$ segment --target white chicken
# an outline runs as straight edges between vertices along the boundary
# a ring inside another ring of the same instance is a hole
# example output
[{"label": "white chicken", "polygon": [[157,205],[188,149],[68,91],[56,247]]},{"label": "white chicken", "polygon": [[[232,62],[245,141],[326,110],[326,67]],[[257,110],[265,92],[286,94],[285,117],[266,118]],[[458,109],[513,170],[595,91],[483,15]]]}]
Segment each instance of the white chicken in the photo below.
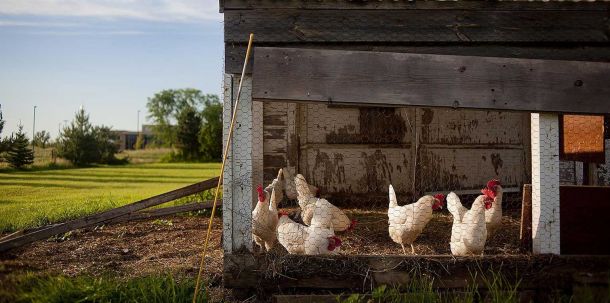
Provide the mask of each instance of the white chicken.
[{"label": "white chicken", "polygon": [[308,237],[308,227],[299,223],[295,222],[289,218],[287,213],[282,212],[278,215],[280,216],[277,229],[277,237],[280,244],[291,254],[305,254],[305,241]]},{"label": "white chicken", "polygon": [[502,219],[502,198],[503,190],[499,180],[493,179],[488,182],[486,188],[482,190],[482,193],[492,199],[493,201],[491,208],[485,211],[485,220],[487,228],[488,238],[496,234],[497,230],[501,227]]},{"label": "white chicken", "polygon": [[[284,188],[286,196],[289,200],[294,200],[298,199],[298,192],[296,183],[290,168],[279,169],[281,174],[282,174],[284,183]],[[307,184],[309,192],[314,196],[318,194],[319,190],[316,186]]]},{"label": "white chicken", "polygon": [[293,221],[288,216],[286,212],[281,212],[278,226],[277,235],[279,243],[291,254],[325,255],[330,254],[338,254],[341,244],[340,238],[336,237],[332,229],[321,226],[306,226]]},{"label": "white chicken", "polygon": [[[490,208],[485,209],[485,219],[487,230],[487,234],[488,238],[492,236],[501,226],[502,212],[502,188],[500,184],[500,181],[496,179],[493,179],[487,182],[486,188],[481,190],[482,194],[490,198],[493,202]],[[448,207],[451,212],[452,209],[457,213],[459,213],[461,217],[468,210],[459,203],[449,203],[450,201],[448,199]],[[456,201],[459,202],[459,197]]]},{"label": "white chicken", "polygon": [[295,182],[298,193],[298,202],[301,209],[301,214],[303,221],[307,226],[312,225],[312,219],[314,216],[314,211],[318,206],[319,210],[318,219],[318,225],[326,227],[333,227],[334,230],[339,232],[353,229],[358,221],[350,219],[342,210],[335,206],[325,199],[317,198],[312,194],[304,177],[300,174],[295,177]]},{"label": "white chicken", "polygon": [[458,196],[452,192],[447,197],[447,206],[454,218],[452,227],[450,247],[452,254],[457,256],[476,255],[483,253],[487,237],[487,228],[485,222],[485,210],[491,208],[492,201],[487,195],[479,195],[474,201],[470,210],[463,207]]},{"label": "white chicken", "polygon": [[432,217],[432,211],[438,209],[442,208],[444,197],[441,193],[434,196],[424,196],[414,203],[402,206],[398,205],[396,194],[392,185],[389,185],[389,205],[388,212],[389,234],[393,241],[401,245],[404,253],[406,255],[405,244],[411,245],[411,253],[415,255],[415,250],[413,244],[415,240],[421,233],[423,229],[428,223]]},{"label": "white chicken", "polygon": [[262,189],[262,185],[257,187],[258,197],[258,202],[255,208],[252,212],[252,232],[254,241],[260,246],[262,250],[266,249],[268,252],[274,245],[277,237],[276,230],[278,222],[277,201],[270,201],[274,196],[275,188],[271,187],[272,191],[271,194]]}]

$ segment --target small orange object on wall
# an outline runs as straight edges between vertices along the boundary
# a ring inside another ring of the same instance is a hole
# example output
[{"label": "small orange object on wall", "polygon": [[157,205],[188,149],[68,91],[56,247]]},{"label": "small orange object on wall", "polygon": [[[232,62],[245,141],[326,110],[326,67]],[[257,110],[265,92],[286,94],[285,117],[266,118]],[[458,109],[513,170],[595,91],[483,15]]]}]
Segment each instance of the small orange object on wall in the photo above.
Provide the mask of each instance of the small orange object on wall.
[{"label": "small orange object on wall", "polygon": [[560,160],[588,162],[589,163],[605,163],[604,124],[604,116],[582,115],[563,115],[560,121],[562,130],[560,133]]}]

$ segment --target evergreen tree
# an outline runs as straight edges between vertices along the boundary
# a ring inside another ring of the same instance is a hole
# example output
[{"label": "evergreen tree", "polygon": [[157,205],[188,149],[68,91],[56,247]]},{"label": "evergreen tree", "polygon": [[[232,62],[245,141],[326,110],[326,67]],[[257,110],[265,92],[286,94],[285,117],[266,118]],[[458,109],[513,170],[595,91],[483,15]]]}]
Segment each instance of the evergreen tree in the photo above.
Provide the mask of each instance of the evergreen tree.
[{"label": "evergreen tree", "polygon": [[98,153],[95,142],[95,138],[93,134],[93,127],[89,121],[89,117],[82,107],[76,114],[75,118],[70,125],[62,129],[59,140],[58,152],[59,156],[68,160],[76,165],[83,165],[93,163],[98,158],[96,154]]},{"label": "evergreen tree", "polygon": [[85,165],[93,163],[112,163],[116,162],[115,154],[119,151],[115,143],[116,137],[112,132],[110,128],[105,126],[93,126],[89,121],[89,115],[81,108],[76,114],[75,119],[71,122],[70,126],[64,128],[61,132],[57,144],[59,156],[64,158],[76,165]]},{"label": "evergreen tree", "polygon": [[198,137],[202,121],[200,116],[193,107],[187,107],[183,109],[178,118],[177,137],[177,142],[176,147],[180,148],[181,155],[184,160],[200,160],[200,147]]},{"label": "evergreen tree", "polygon": [[34,160],[34,155],[33,151],[29,146],[29,141],[23,131],[23,126],[19,125],[18,132],[12,136],[10,140],[10,146],[7,154],[6,159],[9,163],[11,167],[19,169],[26,165],[32,164]]},{"label": "evergreen tree", "polygon": [[223,133],[222,116],[222,104],[217,100],[209,100],[205,102],[205,107],[201,114],[203,120],[203,124],[199,134],[199,141],[201,148],[201,152],[202,160],[207,161],[220,161],[222,156],[222,142],[223,138],[222,131]]}]

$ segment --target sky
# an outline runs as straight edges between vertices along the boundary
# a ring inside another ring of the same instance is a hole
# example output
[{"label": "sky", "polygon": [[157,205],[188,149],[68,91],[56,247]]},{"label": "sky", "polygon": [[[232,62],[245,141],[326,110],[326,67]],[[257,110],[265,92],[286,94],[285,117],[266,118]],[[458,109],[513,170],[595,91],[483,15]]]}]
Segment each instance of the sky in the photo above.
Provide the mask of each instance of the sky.
[{"label": "sky", "polygon": [[59,127],[72,120],[76,111],[83,106],[93,124],[110,126],[114,129],[136,130],[139,110],[141,124],[146,123],[146,100],[162,89],[195,88],[207,93],[222,94],[223,32],[222,15],[218,11],[218,0],[0,0],[0,105],[6,122],[2,136],[8,136],[22,123],[29,138],[32,134],[34,109],[36,105],[36,131],[47,130],[54,139],[57,135]]}]

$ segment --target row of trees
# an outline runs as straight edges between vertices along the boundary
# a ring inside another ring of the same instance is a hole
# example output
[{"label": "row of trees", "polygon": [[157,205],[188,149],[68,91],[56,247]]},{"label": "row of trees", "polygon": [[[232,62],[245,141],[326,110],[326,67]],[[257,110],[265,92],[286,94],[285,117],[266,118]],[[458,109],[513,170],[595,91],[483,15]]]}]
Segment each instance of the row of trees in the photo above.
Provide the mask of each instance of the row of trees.
[{"label": "row of trees", "polygon": [[[222,106],[217,95],[205,94],[196,89],[162,90],[147,101],[147,107],[150,113],[149,117],[154,123],[155,140],[158,145],[175,147],[179,150],[179,154],[172,154],[172,161],[215,161],[220,160],[222,152]],[[100,164],[109,164],[118,162],[115,155],[118,151],[117,138],[108,126],[95,126],[90,123],[88,115],[82,107],[76,114],[70,125],[62,129],[58,138],[54,144],[58,156],[66,159],[78,166],[95,163]],[[21,125],[17,132],[5,139],[0,139],[0,155],[14,167],[19,168],[33,163],[34,155],[28,140]],[[35,134],[32,142],[33,146],[46,147],[50,144],[50,134],[44,130]],[[0,135],[4,126],[4,120],[0,109]],[[143,140],[140,136],[136,145],[143,145]]]},{"label": "row of trees", "polygon": [[[114,155],[119,151],[116,142],[116,137],[112,132],[110,127],[102,126],[94,126],[90,123],[89,118],[84,109],[81,108],[76,114],[75,118],[68,127],[61,130],[60,135],[55,144],[59,157],[65,158],[77,166],[86,165],[94,163],[103,164],[110,164],[120,162]],[[21,168],[34,162],[34,154],[29,141],[23,130],[23,126],[21,124],[16,132],[6,139],[0,139],[0,154],[4,160],[8,162],[12,168]],[[50,134],[44,130],[35,134],[33,142],[35,146],[45,147],[49,144],[50,138]],[[2,113],[0,110],[0,133],[1,135],[5,122],[2,117]]]},{"label": "row of trees", "polygon": [[217,95],[205,94],[195,89],[181,89],[177,90],[165,90],[158,93],[148,100],[147,106],[149,113],[149,117],[155,124],[154,130],[157,144],[178,148],[179,153],[174,160],[195,161],[219,161],[222,153],[222,106]]}]

